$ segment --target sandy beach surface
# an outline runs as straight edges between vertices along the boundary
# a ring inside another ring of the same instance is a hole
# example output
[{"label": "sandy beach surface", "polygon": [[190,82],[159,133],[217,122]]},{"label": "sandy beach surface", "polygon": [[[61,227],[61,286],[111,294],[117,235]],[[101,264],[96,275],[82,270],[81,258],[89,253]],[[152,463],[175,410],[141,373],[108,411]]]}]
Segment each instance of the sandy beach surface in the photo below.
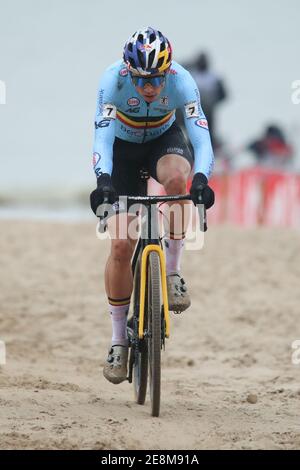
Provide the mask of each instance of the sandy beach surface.
[{"label": "sandy beach surface", "polygon": [[134,403],[132,386],[127,383],[115,386],[107,382],[101,374],[111,335],[111,326],[103,284],[103,270],[110,243],[98,240],[95,235],[95,223],[67,224],[44,222],[18,222],[2,220],[0,242],[0,339],[6,343],[7,364],[0,367],[0,449],[300,449],[300,366],[292,363],[292,342],[300,338],[300,233],[279,229],[241,229],[229,227],[211,228],[206,236],[205,248],[200,252],[188,251],[184,255],[183,272],[191,292],[193,306],[181,316],[171,316],[171,334],[163,357],[161,417],[150,418],[149,400],[143,407]]}]

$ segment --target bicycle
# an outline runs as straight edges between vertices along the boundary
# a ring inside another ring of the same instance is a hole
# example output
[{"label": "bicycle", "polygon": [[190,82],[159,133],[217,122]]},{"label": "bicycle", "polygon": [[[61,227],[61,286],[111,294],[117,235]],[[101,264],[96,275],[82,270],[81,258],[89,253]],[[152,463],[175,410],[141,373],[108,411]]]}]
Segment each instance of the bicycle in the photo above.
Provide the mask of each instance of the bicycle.
[{"label": "bicycle", "polygon": [[[132,317],[128,320],[127,329],[130,349],[128,369],[128,381],[134,384],[135,401],[142,406],[146,401],[147,385],[149,376],[151,410],[152,417],[158,417],[160,412],[161,386],[161,350],[165,348],[165,339],[170,337],[170,323],[168,305],[165,259],[158,227],[157,211],[155,211],[156,216],[154,218],[150,206],[159,203],[182,201],[191,199],[191,195],[169,196],[147,196],[147,180],[149,176],[147,171],[141,170],[141,196],[128,196],[127,201],[143,205],[144,213],[142,214],[141,233],[132,260],[132,270],[134,278],[133,285],[133,306]],[[206,214],[205,207],[199,199],[199,209],[200,230],[204,232],[207,230]],[[100,231],[105,232],[105,220],[107,216],[104,211],[100,218]]]}]

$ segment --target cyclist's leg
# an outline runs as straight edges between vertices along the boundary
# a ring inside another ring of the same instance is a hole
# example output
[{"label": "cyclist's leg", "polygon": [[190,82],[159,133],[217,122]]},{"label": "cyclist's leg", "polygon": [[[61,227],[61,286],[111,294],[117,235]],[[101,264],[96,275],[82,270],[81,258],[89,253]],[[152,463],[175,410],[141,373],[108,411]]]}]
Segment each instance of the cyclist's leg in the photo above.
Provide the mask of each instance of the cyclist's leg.
[{"label": "cyclist's leg", "polygon": [[[165,223],[166,232],[165,245],[169,309],[173,311],[181,312],[187,309],[191,303],[190,297],[185,282],[180,273],[181,269],[181,259],[184,246],[184,239],[189,220],[190,212],[190,203],[183,201],[175,203],[169,203],[164,212],[168,221],[168,228]],[[164,187],[168,195],[186,194],[187,181],[191,170],[191,166],[189,162],[181,156],[173,154],[164,155],[158,162],[156,171],[158,180]]]},{"label": "cyclist's leg", "polygon": [[132,280],[131,259],[135,246],[137,240],[132,237],[134,231],[133,227],[137,226],[138,220],[136,216],[126,213],[121,213],[111,217],[108,221],[108,228],[111,240],[111,250],[106,264],[105,275],[105,283],[106,293],[109,299],[126,299],[130,298],[132,290]]},{"label": "cyclist's leg", "polygon": [[[186,201],[180,201],[182,202],[170,203],[164,206],[165,222],[165,227],[166,233],[165,244],[170,310],[184,311],[190,304],[190,299],[184,282],[180,274],[180,264],[184,243],[185,233],[189,222],[190,212],[190,203]],[[154,144],[153,153],[156,157],[154,159],[155,168],[152,167],[152,174],[164,187],[168,195],[186,194],[186,187],[193,163],[193,157],[190,152],[187,144],[179,127],[175,124],[160,138]]]},{"label": "cyclist's leg", "polygon": [[[132,284],[131,260],[137,236],[136,230],[132,230],[132,225],[136,225],[138,220],[133,209],[124,208],[121,202],[119,206],[120,213],[111,216],[108,221],[108,228],[111,240],[111,247],[105,270],[105,286],[108,299],[108,305],[112,323],[112,336],[111,347],[103,372],[105,377],[111,382],[117,384],[127,379],[128,344],[127,337],[127,316],[129,308]],[[137,147],[131,143],[116,139],[114,144],[112,182],[118,195],[132,195],[137,194],[139,180]]]},{"label": "cyclist's leg", "polygon": [[132,289],[132,280],[131,259],[136,242],[130,235],[128,229],[138,221],[137,217],[126,213],[122,213],[111,217],[108,221],[108,228],[111,239],[111,248],[105,270],[105,284],[112,324],[112,336],[111,347],[103,371],[105,378],[111,382],[117,384],[123,382],[127,377],[128,348],[127,329],[127,319]]},{"label": "cyclist's leg", "polygon": [[[191,166],[188,160],[187,160],[181,156],[174,154],[168,154],[163,156],[158,160],[156,169],[157,179],[164,187],[168,195],[175,195],[186,194],[187,181],[191,171]],[[185,233],[189,220],[189,210],[184,214],[183,208],[190,205],[188,201],[179,201],[175,203],[168,203],[169,208],[173,207],[173,210],[169,210],[170,235],[174,235],[174,239],[178,239],[182,238],[181,235]]]},{"label": "cyclist's leg", "polygon": [[[130,263],[131,258],[135,244],[132,236],[128,231],[132,226],[134,219],[136,218],[134,210],[130,207],[125,208],[120,201],[119,212],[108,219],[108,228],[111,240],[111,251],[107,263],[105,273],[105,282],[106,290],[109,300],[112,299],[122,303],[122,299],[129,300],[132,289],[132,277]],[[113,149],[113,160],[112,183],[118,195],[138,195],[139,182],[140,150],[138,145],[116,138]]]},{"label": "cyclist's leg", "polygon": [[[161,137],[152,141],[151,158],[149,162],[151,175],[159,182],[163,185],[168,195],[186,194],[186,188],[188,179],[190,175],[194,159],[190,151],[187,143],[181,130],[175,122]],[[168,203],[168,207],[173,209],[169,211],[169,219],[171,236],[174,236],[174,239],[180,239],[184,234],[189,221],[189,210],[185,210],[185,217],[183,217],[182,208],[191,205],[186,201],[172,203]]]}]

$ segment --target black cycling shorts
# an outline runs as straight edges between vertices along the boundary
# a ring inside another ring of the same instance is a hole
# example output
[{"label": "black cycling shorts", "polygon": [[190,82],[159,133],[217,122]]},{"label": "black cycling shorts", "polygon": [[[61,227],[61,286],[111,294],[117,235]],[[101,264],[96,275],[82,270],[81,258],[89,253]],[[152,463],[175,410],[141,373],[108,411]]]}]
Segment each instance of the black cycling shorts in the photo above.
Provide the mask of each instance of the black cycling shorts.
[{"label": "black cycling shorts", "polygon": [[158,138],[142,144],[129,142],[118,138],[115,139],[113,150],[113,160],[112,183],[116,191],[117,195],[130,195],[135,196],[140,195],[140,169],[147,169],[150,175],[157,180],[156,169],[157,163],[159,159],[168,154],[177,154],[187,160],[193,168],[194,158],[189,148],[182,131],[178,125],[174,122],[170,128]]}]

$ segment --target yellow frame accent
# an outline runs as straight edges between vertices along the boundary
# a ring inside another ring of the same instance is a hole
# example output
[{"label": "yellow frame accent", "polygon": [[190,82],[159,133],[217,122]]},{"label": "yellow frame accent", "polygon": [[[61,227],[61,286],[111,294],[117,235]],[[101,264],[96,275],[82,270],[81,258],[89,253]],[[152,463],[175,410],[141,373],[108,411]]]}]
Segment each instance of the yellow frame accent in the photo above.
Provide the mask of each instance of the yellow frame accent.
[{"label": "yellow frame accent", "polygon": [[160,261],[160,265],[162,288],[162,292],[164,307],[164,316],[166,324],[166,337],[169,338],[170,332],[170,328],[169,311],[167,290],[166,275],[166,268],[165,259],[163,251],[159,245],[150,244],[146,246],[143,250],[141,260],[141,273],[140,296],[139,323],[139,338],[142,339],[144,335],[144,321],[145,301],[146,283],[147,275],[146,277],[147,262],[150,252],[154,251],[159,254]]}]

